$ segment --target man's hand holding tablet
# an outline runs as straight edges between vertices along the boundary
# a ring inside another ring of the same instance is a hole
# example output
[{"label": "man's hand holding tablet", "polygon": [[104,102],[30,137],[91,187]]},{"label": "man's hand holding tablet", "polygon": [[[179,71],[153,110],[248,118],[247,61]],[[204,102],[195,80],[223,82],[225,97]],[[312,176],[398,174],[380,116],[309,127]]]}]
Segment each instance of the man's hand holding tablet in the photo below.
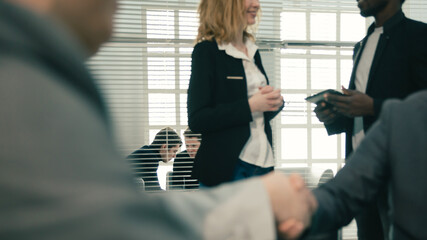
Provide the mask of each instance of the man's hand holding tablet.
[{"label": "man's hand holding tablet", "polygon": [[344,96],[344,94],[335,90],[331,89],[326,89],[328,90],[325,90],[313,95],[306,98],[304,99],[312,103],[318,104],[321,102],[326,102],[325,97],[327,97],[327,94],[333,94],[341,96]]},{"label": "man's hand holding tablet", "polygon": [[309,102],[317,104],[316,108],[314,110],[315,113],[320,122],[322,122],[326,124],[330,124],[334,122],[336,118],[340,115],[336,110],[336,109],[333,104],[328,103],[327,101],[330,96],[335,97],[335,96],[339,97],[343,97],[346,96],[342,93],[338,91],[332,89],[328,89],[308,97],[304,100],[310,101]]}]

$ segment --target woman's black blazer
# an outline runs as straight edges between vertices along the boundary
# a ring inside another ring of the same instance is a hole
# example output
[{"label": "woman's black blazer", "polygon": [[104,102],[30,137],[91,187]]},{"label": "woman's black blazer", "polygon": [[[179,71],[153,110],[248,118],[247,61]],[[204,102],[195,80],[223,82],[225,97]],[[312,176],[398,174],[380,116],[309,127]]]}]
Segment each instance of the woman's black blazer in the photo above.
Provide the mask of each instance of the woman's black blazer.
[{"label": "woman's black blazer", "polygon": [[[205,186],[214,186],[231,180],[239,156],[250,135],[250,124],[252,117],[248,102],[247,85],[242,59],[237,59],[228,55],[223,51],[219,50],[216,41],[202,41],[195,46],[192,55],[192,69],[188,93],[188,116],[189,126],[191,130],[202,134],[202,141],[196,157],[192,176],[198,178]],[[275,112],[265,112],[265,132],[271,145],[272,143],[272,131],[269,121],[276,116],[281,109]],[[262,65],[260,55],[257,50],[254,58],[256,64],[268,81],[265,71]]]}]

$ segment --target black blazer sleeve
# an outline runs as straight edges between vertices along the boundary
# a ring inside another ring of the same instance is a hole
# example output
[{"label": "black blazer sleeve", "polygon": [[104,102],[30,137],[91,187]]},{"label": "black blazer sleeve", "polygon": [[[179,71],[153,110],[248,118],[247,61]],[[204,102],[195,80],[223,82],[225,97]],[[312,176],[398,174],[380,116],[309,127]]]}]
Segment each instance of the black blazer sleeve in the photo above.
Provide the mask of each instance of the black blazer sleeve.
[{"label": "black blazer sleeve", "polygon": [[[401,45],[395,48],[402,48],[406,50],[402,51],[408,55],[402,54],[396,58],[390,58],[383,60],[389,64],[401,65],[395,67],[404,69],[407,65],[407,73],[400,79],[393,79],[391,76],[390,82],[391,86],[395,80],[396,81],[406,82],[407,89],[402,90],[403,95],[401,96],[396,95],[395,97],[402,99],[410,94],[427,88],[427,26],[426,24],[405,18],[404,23],[404,27],[398,28],[396,32],[399,31],[394,37],[400,39],[407,40],[399,42]],[[385,100],[389,99],[389,97],[384,98],[380,97],[374,97],[374,106],[375,120],[379,115]],[[387,91],[387,86],[385,86],[385,91]],[[396,61],[394,63],[389,61]]]},{"label": "black blazer sleeve", "polygon": [[[230,61],[230,64],[236,64],[236,59],[232,59],[220,53],[215,42],[204,41],[196,45],[192,54],[192,70],[188,92],[188,116],[189,126],[193,131],[198,132],[205,133],[248,124],[252,119],[252,117],[246,93],[246,97],[241,93],[231,93],[227,91],[226,87],[220,90],[217,86],[220,81],[224,81],[221,75],[225,76],[224,69],[221,69],[219,65],[220,61]],[[223,102],[221,99],[231,94],[237,94],[235,101],[229,102]],[[240,75],[244,76],[243,66],[241,66]],[[240,81],[246,81],[245,78]]]},{"label": "black blazer sleeve", "polygon": [[350,129],[353,125],[353,120],[354,119],[343,116],[337,118],[336,121],[330,124],[324,124],[325,128],[326,128],[328,135],[340,134],[341,133],[351,131],[351,129]]},{"label": "black blazer sleeve", "polygon": [[319,208],[315,215],[313,223],[312,232],[318,232],[331,231],[348,224],[357,213],[363,210],[364,206],[375,199],[379,189],[385,185],[390,177],[389,147],[390,131],[388,122],[392,109],[388,108],[382,114],[380,120],[375,124],[358,149],[348,161],[344,168],[339,171],[334,179],[315,190],[313,192],[319,204]]},{"label": "black blazer sleeve", "polygon": [[409,65],[411,67],[410,74],[411,74],[410,79],[413,79],[414,84],[415,88],[414,91],[427,88],[427,24],[420,24],[419,27],[423,29],[414,32],[418,33],[413,35],[413,44],[411,44],[413,51],[411,51],[412,57],[410,57],[411,61]]}]

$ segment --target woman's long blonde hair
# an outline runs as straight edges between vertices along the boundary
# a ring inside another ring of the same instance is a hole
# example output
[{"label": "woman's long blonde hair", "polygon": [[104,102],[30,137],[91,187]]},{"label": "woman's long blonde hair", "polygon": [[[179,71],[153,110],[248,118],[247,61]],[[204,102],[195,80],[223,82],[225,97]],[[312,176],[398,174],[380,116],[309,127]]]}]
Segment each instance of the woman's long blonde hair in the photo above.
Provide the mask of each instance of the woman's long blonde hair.
[{"label": "woman's long blonde hair", "polygon": [[207,40],[211,41],[214,37],[218,43],[229,43],[235,41],[243,29],[243,39],[249,38],[254,40],[254,37],[251,33],[255,31],[246,24],[246,11],[244,1],[246,0],[201,0],[198,9],[200,20],[200,24],[198,30],[198,35],[196,39],[196,42]]}]

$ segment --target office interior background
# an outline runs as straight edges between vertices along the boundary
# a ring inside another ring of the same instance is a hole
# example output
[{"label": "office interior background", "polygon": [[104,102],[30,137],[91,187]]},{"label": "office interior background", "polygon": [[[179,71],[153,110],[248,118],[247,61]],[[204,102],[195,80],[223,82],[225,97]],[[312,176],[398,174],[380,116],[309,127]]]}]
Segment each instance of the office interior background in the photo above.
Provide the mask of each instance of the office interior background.
[{"label": "office interior background", "polygon": [[[307,102],[303,98],[325,89],[340,89],[342,85],[348,87],[352,66],[353,45],[364,37],[368,26],[373,22],[373,18],[361,18],[356,0],[260,0],[261,8],[260,22],[255,36],[261,53],[263,64],[272,86],[280,88],[286,102],[284,110],[272,121],[274,150],[276,162],[276,169],[291,168],[308,168],[312,175],[320,176],[326,169],[331,169],[335,174],[344,164],[345,154],[344,135],[328,136],[325,129],[313,113],[314,105]],[[173,127],[181,136],[187,125],[187,92],[191,67],[191,54],[197,32],[198,22],[197,7],[200,0],[119,0],[119,10],[115,18],[115,32],[111,41],[104,45],[97,55],[88,61],[88,65],[97,78],[99,87],[105,99],[113,120],[116,139],[124,156],[151,142],[158,131],[165,126]],[[423,0],[406,0],[402,8],[406,16],[427,23],[427,2]],[[160,164],[158,175],[162,188],[166,188],[166,173],[172,170],[172,162]],[[357,239],[354,223],[342,231],[342,239]],[[180,150],[186,150],[184,144]]]}]

